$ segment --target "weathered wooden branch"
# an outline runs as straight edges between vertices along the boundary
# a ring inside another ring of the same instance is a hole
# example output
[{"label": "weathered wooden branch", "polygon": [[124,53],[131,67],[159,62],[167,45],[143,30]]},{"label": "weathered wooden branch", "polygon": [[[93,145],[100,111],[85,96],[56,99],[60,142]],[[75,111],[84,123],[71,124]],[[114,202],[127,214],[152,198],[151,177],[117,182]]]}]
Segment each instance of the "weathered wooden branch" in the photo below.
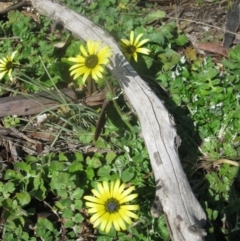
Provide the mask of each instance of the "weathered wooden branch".
[{"label": "weathered wooden branch", "polygon": [[[24,94],[26,95],[21,94],[16,96],[4,97],[0,97],[0,117],[4,117],[9,115],[13,115],[24,116],[37,114],[46,111],[47,111],[50,107],[52,111],[55,108],[59,108],[59,104],[61,104],[61,101],[59,101],[59,98],[64,98],[66,102],[78,100],[76,94],[74,90],[69,88],[65,88],[57,91],[51,91],[51,93],[43,92],[45,91],[31,94]],[[101,106],[103,102],[106,98],[106,89],[95,93],[90,96],[88,96],[81,100],[85,104],[88,106]]]},{"label": "weathered wooden branch", "polygon": [[59,94],[60,93],[65,100],[76,100],[76,96],[74,90],[65,88],[58,92],[59,91],[53,91],[51,95],[45,92],[41,92],[33,94],[20,95],[16,96],[8,97],[4,97],[0,98],[0,117],[4,117],[8,115],[14,115],[23,116],[36,114],[46,110],[50,108],[58,107],[60,104],[56,97],[61,98]]},{"label": "weathered wooden branch", "polygon": [[[142,127],[142,132],[149,155],[156,182],[155,211],[160,209],[161,207],[166,217],[171,237],[173,241],[197,241],[204,240],[204,231],[201,229],[205,223],[206,217],[204,212],[191,190],[190,186],[180,163],[178,154],[179,138],[176,133],[174,121],[166,109],[161,101],[128,63],[113,38],[106,32],[89,20],[77,13],[49,0],[30,0],[39,13],[63,24],[65,28],[72,32],[74,35],[87,41],[89,39],[100,41],[112,48],[114,55],[111,60],[111,64],[108,66],[112,74],[118,81],[123,90],[126,97],[138,116]],[[154,213],[154,207],[151,212]]]}]

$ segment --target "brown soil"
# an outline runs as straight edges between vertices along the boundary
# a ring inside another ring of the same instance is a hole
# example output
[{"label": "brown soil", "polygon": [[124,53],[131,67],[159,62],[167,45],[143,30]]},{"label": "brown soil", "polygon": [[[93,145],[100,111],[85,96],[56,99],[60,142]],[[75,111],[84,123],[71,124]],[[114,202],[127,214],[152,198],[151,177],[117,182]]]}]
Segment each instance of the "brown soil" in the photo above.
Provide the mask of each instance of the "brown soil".
[{"label": "brown soil", "polygon": [[[161,0],[148,0],[148,2],[157,3],[159,9],[166,11],[169,21],[175,20],[177,23],[180,30],[184,31],[189,39],[192,43],[197,42],[212,42],[220,44],[218,45],[223,45],[226,23],[226,17],[228,12],[232,7],[235,1],[231,0],[220,0],[214,3],[213,0],[202,0],[203,3],[200,4],[201,0]],[[240,35],[238,31],[233,43],[235,45],[240,42]]]}]

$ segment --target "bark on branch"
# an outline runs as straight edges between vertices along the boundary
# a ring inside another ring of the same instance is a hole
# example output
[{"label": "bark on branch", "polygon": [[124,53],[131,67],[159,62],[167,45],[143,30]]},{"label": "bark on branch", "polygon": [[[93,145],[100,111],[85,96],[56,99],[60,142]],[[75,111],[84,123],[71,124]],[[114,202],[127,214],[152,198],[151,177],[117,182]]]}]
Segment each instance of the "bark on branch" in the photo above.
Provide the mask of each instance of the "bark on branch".
[{"label": "bark on branch", "polygon": [[178,138],[175,128],[174,121],[161,101],[128,63],[113,38],[105,31],[83,16],[58,4],[50,0],[30,0],[39,13],[48,17],[55,21],[60,21],[64,26],[76,36],[85,40],[91,39],[97,41],[101,40],[105,45],[109,45],[112,48],[114,55],[111,60],[111,64],[108,66],[112,74],[118,81],[132,107],[138,116],[141,124],[143,137],[150,156],[151,164],[154,173],[156,184],[156,191],[155,206],[152,210],[152,213],[158,216],[158,211],[162,208],[169,226],[169,230],[173,241],[197,241],[204,240],[204,232],[201,228],[205,225],[206,215],[192,192],[179,160],[178,151]]}]

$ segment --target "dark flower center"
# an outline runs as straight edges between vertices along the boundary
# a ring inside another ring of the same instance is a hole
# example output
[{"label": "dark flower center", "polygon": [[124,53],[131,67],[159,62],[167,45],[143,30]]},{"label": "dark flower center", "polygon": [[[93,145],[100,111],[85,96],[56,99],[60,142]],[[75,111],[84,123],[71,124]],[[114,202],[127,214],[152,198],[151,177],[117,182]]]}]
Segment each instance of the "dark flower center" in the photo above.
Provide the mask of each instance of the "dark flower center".
[{"label": "dark flower center", "polygon": [[86,58],[85,63],[86,67],[92,69],[93,69],[97,66],[98,62],[98,56],[96,55],[90,55]]},{"label": "dark flower center", "polygon": [[12,69],[13,65],[12,61],[8,61],[6,64],[6,69],[8,70]]},{"label": "dark flower center", "polygon": [[119,202],[115,199],[112,198],[112,199],[107,200],[107,202],[105,204],[106,211],[110,213],[113,213],[118,211],[120,207]]},{"label": "dark flower center", "polygon": [[130,46],[127,46],[126,51],[127,53],[132,54],[136,51],[136,47],[132,45],[128,45]]}]

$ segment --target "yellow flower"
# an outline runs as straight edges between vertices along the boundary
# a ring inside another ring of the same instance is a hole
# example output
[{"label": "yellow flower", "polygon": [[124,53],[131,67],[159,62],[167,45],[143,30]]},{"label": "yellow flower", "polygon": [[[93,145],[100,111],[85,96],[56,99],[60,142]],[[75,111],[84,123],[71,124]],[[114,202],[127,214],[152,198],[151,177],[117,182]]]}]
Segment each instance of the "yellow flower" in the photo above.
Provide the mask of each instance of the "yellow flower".
[{"label": "yellow flower", "polygon": [[12,79],[12,74],[13,64],[13,60],[17,51],[15,51],[10,55],[12,56],[8,55],[7,56],[2,58],[1,60],[0,58],[0,80],[2,79],[5,74],[9,74],[8,75],[11,81]]},{"label": "yellow flower", "polygon": [[94,224],[94,228],[100,225],[100,229],[108,234],[112,226],[118,231],[122,230],[126,230],[126,223],[130,225],[132,224],[131,218],[138,219],[138,216],[131,211],[139,210],[139,205],[130,205],[126,203],[134,199],[139,195],[133,194],[129,195],[135,188],[133,185],[125,190],[124,189],[126,185],[124,183],[120,185],[120,179],[109,183],[104,180],[102,184],[98,182],[98,190],[94,189],[92,191],[95,197],[91,196],[84,196],[83,198],[91,202],[86,202],[86,206],[89,208],[88,213],[93,214],[89,221]]},{"label": "yellow flower", "polygon": [[120,9],[124,10],[128,10],[128,8],[126,4],[119,2],[118,7]]},{"label": "yellow flower", "polygon": [[77,55],[77,57],[76,58],[72,57],[68,58],[69,61],[77,63],[68,69],[70,70],[70,75],[72,76],[73,75],[74,80],[78,78],[79,76],[83,75],[83,82],[84,84],[86,80],[89,75],[91,75],[93,79],[97,82],[99,78],[103,78],[102,73],[104,70],[102,66],[103,65],[107,65],[109,62],[109,57],[111,57],[111,51],[110,47],[106,46],[102,48],[99,51],[99,47],[101,43],[102,42],[95,42],[91,40],[87,40],[87,51],[81,44],[80,49],[82,55]]},{"label": "yellow flower", "polygon": [[134,40],[134,31],[131,31],[130,36],[130,40],[125,39],[121,39],[122,43],[120,44],[122,48],[122,50],[127,59],[128,59],[129,61],[132,56],[137,63],[137,53],[142,53],[148,55],[150,51],[148,48],[146,48],[140,47],[149,41],[149,39],[144,39],[140,41],[140,39],[143,35],[144,34],[139,34]]}]

